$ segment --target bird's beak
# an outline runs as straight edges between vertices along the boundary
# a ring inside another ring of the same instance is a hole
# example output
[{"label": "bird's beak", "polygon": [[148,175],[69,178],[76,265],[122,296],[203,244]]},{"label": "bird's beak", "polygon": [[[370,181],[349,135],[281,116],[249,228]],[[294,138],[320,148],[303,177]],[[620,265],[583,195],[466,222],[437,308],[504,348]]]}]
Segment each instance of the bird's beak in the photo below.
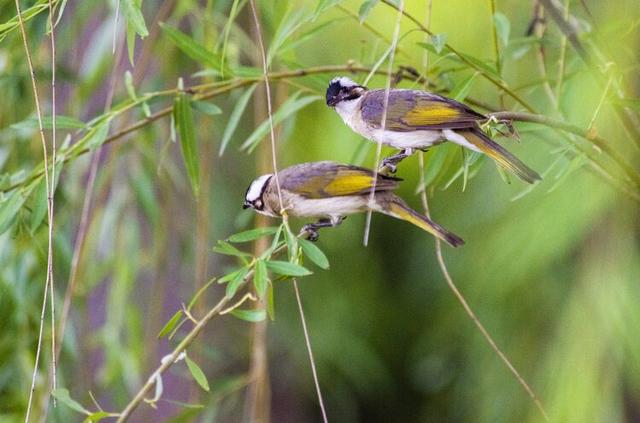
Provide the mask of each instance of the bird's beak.
[{"label": "bird's beak", "polygon": [[251,207],[251,205],[249,203],[245,201],[243,205],[242,204],[242,209],[246,209]]},{"label": "bird's beak", "polygon": [[340,95],[329,98],[327,98],[326,101],[327,106],[331,107],[335,107],[335,106],[341,99]]}]

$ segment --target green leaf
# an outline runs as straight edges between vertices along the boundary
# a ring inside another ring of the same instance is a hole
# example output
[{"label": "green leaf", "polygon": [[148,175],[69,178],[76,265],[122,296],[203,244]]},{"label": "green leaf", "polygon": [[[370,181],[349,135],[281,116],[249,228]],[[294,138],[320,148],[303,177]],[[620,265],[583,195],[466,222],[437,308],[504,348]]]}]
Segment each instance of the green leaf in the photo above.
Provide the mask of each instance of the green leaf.
[{"label": "green leaf", "polygon": [[30,229],[32,233],[39,227],[43,220],[46,214],[47,210],[47,190],[46,181],[44,176],[39,183],[37,187],[34,192],[33,197],[34,202],[31,210],[30,223]]},{"label": "green leaf", "polygon": [[142,39],[149,35],[141,9],[139,1],[131,0],[122,0],[121,5],[123,14],[128,23]]},{"label": "green leaf", "polygon": [[183,313],[182,310],[178,310],[165,325],[158,334],[157,338],[161,338],[165,336],[171,332],[175,327],[178,323],[182,317]]},{"label": "green leaf", "polygon": [[242,320],[248,321],[253,323],[262,321],[266,319],[266,310],[250,310],[236,309],[229,312],[234,316]]},{"label": "green leaf", "polygon": [[446,44],[447,38],[447,34],[443,33],[438,33],[440,34],[434,34],[430,36],[430,40],[437,54],[440,55],[444,48]]},{"label": "green leaf", "polygon": [[[87,126],[85,123],[73,117],[68,116],[56,115],[56,129],[83,129]],[[39,129],[39,124],[37,118],[31,117],[20,122],[15,123],[10,126],[11,128],[19,130],[34,129]],[[53,129],[53,120],[52,116],[43,116],[42,119],[44,129]]]},{"label": "green leaf", "polygon": [[323,269],[329,269],[329,262],[326,256],[316,244],[310,241],[303,239],[299,239],[298,241],[306,257],[314,263],[319,267]]},{"label": "green leaf", "polygon": [[204,101],[192,101],[191,104],[193,108],[205,114],[210,115],[217,115],[222,113],[222,110],[216,105],[212,103]]},{"label": "green leaf", "polygon": [[446,145],[442,145],[435,148],[433,153],[427,158],[426,165],[426,170],[423,182],[425,186],[429,186],[433,182],[440,173],[444,166],[448,153],[448,149]]},{"label": "green leaf", "polygon": [[235,272],[233,277],[227,285],[225,295],[228,298],[232,298],[236,293],[238,289],[244,280],[249,271],[247,268],[242,268],[240,272]]},{"label": "green leaf", "polygon": [[189,99],[185,93],[180,93],[176,98],[174,104],[174,117],[180,140],[181,149],[183,158],[195,197],[199,198],[199,189],[200,185],[199,178],[199,157],[197,144],[194,125],[194,119]]},{"label": "green leaf", "polygon": [[475,72],[468,77],[462,80],[453,88],[449,94],[451,98],[455,99],[456,101],[463,102],[469,93],[477,76],[481,73]]},{"label": "green leaf", "polygon": [[90,131],[77,143],[79,144],[82,142],[87,148],[94,149],[102,145],[105,141],[108,135],[109,131],[110,123],[110,119],[90,129]]},{"label": "green leaf", "polygon": [[[273,123],[275,127],[277,125],[283,120],[295,114],[295,113],[309,104],[322,98],[321,96],[314,95],[298,98],[301,92],[297,92],[285,101],[277,112],[273,116]],[[262,122],[242,145],[241,149],[251,152],[270,131],[270,125],[268,117]]]},{"label": "green leaf", "polygon": [[187,356],[185,358],[187,366],[192,376],[202,389],[208,392],[211,391],[206,377],[204,373],[197,363],[196,363]]},{"label": "green leaf", "polygon": [[266,265],[269,270],[280,275],[298,277],[310,275],[313,273],[304,267],[294,263],[283,261],[275,261],[267,261]]},{"label": "green leaf", "polygon": [[136,94],[134,85],[133,84],[133,77],[130,71],[128,69],[125,73],[125,84],[126,90],[129,96],[132,100],[136,100],[138,98]]},{"label": "green leaf", "polygon": [[116,414],[103,411],[99,411],[89,415],[84,421],[84,423],[95,423],[100,421],[105,418],[110,417],[117,417],[118,415]]},{"label": "green leaf", "polygon": [[241,232],[230,236],[227,241],[235,243],[240,243],[253,241],[262,237],[275,234],[278,231],[279,227],[265,227],[261,228],[257,228]]},{"label": "green leaf", "polygon": [[266,292],[269,281],[268,278],[268,274],[265,262],[262,260],[257,260],[256,265],[255,263],[253,282],[257,293],[260,298],[263,298]]},{"label": "green leaf", "polygon": [[15,217],[22,206],[25,200],[25,198],[19,190],[15,190],[4,199],[4,201],[0,202],[0,235],[7,231],[11,226],[13,222]]},{"label": "green leaf", "polygon": [[267,312],[269,317],[271,321],[275,321],[275,308],[274,291],[273,286],[272,284],[268,284],[267,289]]},{"label": "green leaf", "polygon": [[82,413],[87,415],[91,415],[92,413],[86,409],[80,404],[71,398],[68,390],[63,388],[57,388],[52,391],[52,395],[59,401],[77,412]]},{"label": "green leaf", "polygon": [[496,27],[496,32],[499,38],[501,39],[503,46],[507,46],[509,42],[510,32],[510,23],[508,18],[504,14],[500,12],[496,12],[494,16],[494,23]]},{"label": "green leaf", "polygon": [[221,254],[234,256],[239,257],[251,257],[251,254],[242,251],[238,249],[229,243],[219,239],[217,246],[213,247],[212,251]]},{"label": "green leaf", "polygon": [[232,136],[235,131],[253,93],[257,86],[254,84],[244,92],[237,102],[229,118],[229,120],[222,137],[219,156],[222,156]]},{"label": "green leaf", "polygon": [[221,59],[215,54],[189,36],[178,30],[170,26],[160,22],[161,27],[181,51],[194,60],[202,64],[215,69],[219,69],[221,65]]},{"label": "green leaf", "polygon": [[359,9],[358,15],[360,23],[364,22],[371,11],[377,4],[380,0],[366,0],[366,1],[362,3]]},{"label": "green leaf", "polygon": [[240,268],[235,270],[229,273],[224,276],[221,277],[216,281],[220,284],[226,283],[237,278],[238,274],[246,274],[247,270],[244,266]]},{"label": "green leaf", "polygon": [[314,13],[313,20],[316,20],[320,15],[322,13],[326,10],[340,3],[341,3],[342,0],[320,0],[317,7],[315,12]]}]

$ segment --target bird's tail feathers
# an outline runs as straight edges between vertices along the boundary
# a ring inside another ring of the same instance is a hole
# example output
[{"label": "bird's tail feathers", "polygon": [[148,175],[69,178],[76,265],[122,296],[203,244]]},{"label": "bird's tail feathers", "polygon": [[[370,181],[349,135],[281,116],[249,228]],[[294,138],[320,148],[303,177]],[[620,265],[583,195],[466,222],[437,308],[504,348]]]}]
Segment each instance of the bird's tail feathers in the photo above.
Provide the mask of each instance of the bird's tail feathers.
[{"label": "bird's tail feathers", "polygon": [[418,213],[412,209],[401,200],[397,198],[390,201],[388,210],[383,210],[384,213],[396,218],[406,221],[415,225],[429,233],[446,242],[453,247],[457,247],[464,244],[464,240],[436,223],[432,221],[425,216]]},{"label": "bird's tail feathers", "polygon": [[532,184],[542,179],[539,174],[526,165],[511,153],[490,138],[480,129],[472,129],[470,130],[462,130],[456,131],[461,135],[470,143],[479,149],[483,153],[490,157],[500,166],[506,170],[516,175],[524,181]]}]

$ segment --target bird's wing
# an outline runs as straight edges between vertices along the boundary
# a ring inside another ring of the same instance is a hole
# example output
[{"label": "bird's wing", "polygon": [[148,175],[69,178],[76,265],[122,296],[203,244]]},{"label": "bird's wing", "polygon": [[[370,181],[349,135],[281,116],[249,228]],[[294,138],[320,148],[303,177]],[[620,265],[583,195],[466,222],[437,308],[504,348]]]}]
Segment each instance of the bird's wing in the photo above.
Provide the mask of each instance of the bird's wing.
[{"label": "bird's wing", "polygon": [[[463,104],[452,99],[423,91],[400,89],[390,90],[389,95],[385,128],[390,130],[403,132],[417,130],[458,129],[477,127],[477,121],[486,119],[486,117]],[[385,90],[373,90],[366,93],[361,103],[361,115],[363,120],[372,127],[380,127],[383,116]]]},{"label": "bird's wing", "polygon": [[[359,195],[370,192],[374,181],[375,173],[368,169],[359,167],[331,162],[317,162],[301,165],[288,169],[281,179],[282,188],[307,198],[319,199],[338,196]],[[392,190],[396,188],[400,179],[378,174],[375,190],[380,191]]]}]

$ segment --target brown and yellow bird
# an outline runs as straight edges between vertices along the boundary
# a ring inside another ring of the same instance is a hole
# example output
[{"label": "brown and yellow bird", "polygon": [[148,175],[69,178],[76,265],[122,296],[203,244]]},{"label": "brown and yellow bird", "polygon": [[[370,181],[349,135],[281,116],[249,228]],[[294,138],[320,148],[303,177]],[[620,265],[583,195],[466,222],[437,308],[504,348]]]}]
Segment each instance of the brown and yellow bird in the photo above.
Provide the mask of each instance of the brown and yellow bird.
[{"label": "brown and yellow bird", "polygon": [[[409,222],[439,238],[454,247],[464,244],[462,239],[409,207],[402,199],[392,192],[398,187],[400,179],[393,177],[382,175],[365,168],[328,161],[301,163],[277,172],[282,200],[282,206],[290,216],[303,217],[319,217],[318,222],[306,225],[303,229],[309,234],[309,239],[314,240],[318,239],[318,229],[325,227],[334,227],[340,224],[345,216],[366,211],[370,208],[375,211]],[[245,195],[244,208],[253,208],[259,213],[274,217],[280,217],[281,206],[276,179],[273,174],[266,174],[255,179],[250,185]],[[371,200],[371,189],[376,190]]]},{"label": "brown and yellow bird", "polygon": [[482,152],[494,160],[501,167],[529,183],[541,180],[540,176],[516,157],[486,135],[479,126],[479,122],[489,119],[460,102],[435,94],[419,90],[401,89],[393,89],[389,90],[385,124],[382,126],[385,98],[385,89],[370,90],[345,77],[339,77],[332,80],[326,92],[326,104],[334,108],[348,126],[367,139],[400,149],[400,153],[386,158],[382,164],[394,173],[398,163],[418,150],[424,150],[432,146],[446,141],[450,141],[477,152]]}]

